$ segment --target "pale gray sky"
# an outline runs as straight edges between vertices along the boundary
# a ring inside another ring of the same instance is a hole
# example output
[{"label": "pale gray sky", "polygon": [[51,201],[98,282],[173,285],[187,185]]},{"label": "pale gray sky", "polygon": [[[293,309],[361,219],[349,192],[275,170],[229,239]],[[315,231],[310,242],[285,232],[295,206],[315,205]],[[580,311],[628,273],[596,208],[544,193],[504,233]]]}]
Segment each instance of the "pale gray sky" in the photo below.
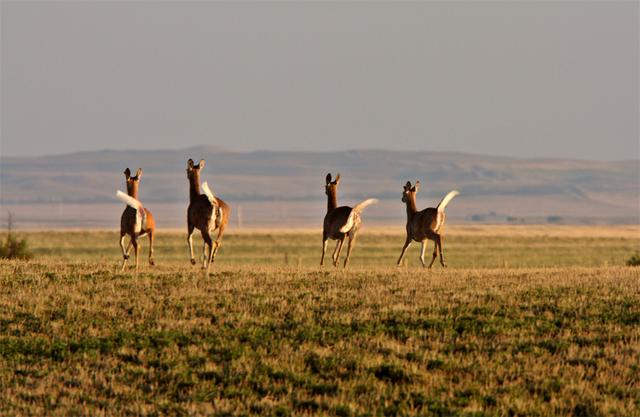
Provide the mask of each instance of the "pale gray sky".
[{"label": "pale gray sky", "polygon": [[303,3],[239,2],[18,2],[1,2],[1,155],[36,155],[98,149],[171,148],[208,144],[239,150],[267,149],[330,150],[368,148],[446,150],[526,157],[538,156],[598,159],[638,159],[639,135],[639,2],[545,2],[327,2]]}]

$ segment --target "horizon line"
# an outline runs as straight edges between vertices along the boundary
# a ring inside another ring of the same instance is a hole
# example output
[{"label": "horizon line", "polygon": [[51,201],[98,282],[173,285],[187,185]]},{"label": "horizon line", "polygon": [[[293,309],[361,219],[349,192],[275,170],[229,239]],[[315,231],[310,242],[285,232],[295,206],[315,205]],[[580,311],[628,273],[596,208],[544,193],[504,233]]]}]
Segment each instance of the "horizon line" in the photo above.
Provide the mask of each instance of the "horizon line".
[{"label": "horizon line", "polygon": [[618,159],[598,159],[567,156],[520,156],[482,153],[470,151],[444,150],[416,149],[396,149],[372,147],[336,149],[332,150],[296,150],[255,148],[250,150],[239,150],[221,146],[208,144],[199,144],[180,148],[161,147],[148,149],[140,148],[125,148],[119,149],[107,148],[50,153],[39,155],[5,155],[0,152],[0,159],[33,159],[101,153],[116,152],[162,152],[195,150],[199,148],[210,148],[204,151],[215,151],[220,153],[235,154],[274,153],[324,154],[361,152],[416,153],[414,152],[441,154],[469,155],[476,156],[496,158],[522,160],[553,160],[599,162],[636,162],[640,161],[640,154],[636,158]]}]

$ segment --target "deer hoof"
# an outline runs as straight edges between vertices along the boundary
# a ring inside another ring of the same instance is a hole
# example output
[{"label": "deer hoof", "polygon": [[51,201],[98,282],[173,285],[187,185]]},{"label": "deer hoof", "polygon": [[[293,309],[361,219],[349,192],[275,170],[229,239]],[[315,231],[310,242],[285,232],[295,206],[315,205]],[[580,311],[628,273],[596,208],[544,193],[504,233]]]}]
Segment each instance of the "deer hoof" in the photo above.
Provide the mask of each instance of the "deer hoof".
[{"label": "deer hoof", "polygon": [[152,259],[150,259],[149,262],[150,265],[153,266],[155,265],[155,261]]},{"label": "deer hoof", "polygon": [[192,265],[195,265],[196,263],[196,261],[193,257],[190,261]]}]

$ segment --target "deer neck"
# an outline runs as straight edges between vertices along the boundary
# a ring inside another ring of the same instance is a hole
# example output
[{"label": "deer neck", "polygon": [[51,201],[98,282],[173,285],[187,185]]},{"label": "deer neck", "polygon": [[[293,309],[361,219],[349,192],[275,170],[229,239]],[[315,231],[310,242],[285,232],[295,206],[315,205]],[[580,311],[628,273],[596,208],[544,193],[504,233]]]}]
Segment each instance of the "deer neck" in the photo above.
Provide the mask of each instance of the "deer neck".
[{"label": "deer neck", "polygon": [[189,179],[190,185],[190,202],[192,202],[197,199],[197,197],[201,194],[200,189],[200,182],[199,175],[194,175]]},{"label": "deer neck", "polygon": [[407,199],[406,200],[406,204],[407,218],[410,219],[417,213],[417,208],[416,204],[415,195],[409,195]]},{"label": "deer neck", "polygon": [[337,194],[335,190],[331,190],[328,194],[327,205],[327,214],[336,208],[337,208]]},{"label": "deer neck", "polygon": [[138,199],[138,188],[137,184],[134,184],[130,186],[127,186],[127,189],[128,195],[136,199]]}]

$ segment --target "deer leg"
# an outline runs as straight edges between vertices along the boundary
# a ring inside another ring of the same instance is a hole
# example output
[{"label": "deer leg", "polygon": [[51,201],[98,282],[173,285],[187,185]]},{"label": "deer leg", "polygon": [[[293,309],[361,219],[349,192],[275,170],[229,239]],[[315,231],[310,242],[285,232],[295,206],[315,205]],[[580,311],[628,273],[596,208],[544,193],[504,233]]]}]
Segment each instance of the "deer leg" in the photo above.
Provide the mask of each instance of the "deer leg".
[{"label": "deer leg", "polygon": [[[204,242],[203,247],[203,254],[204,256],[202,269],[208,269],[213,251],[213,243],[209,231],[202,231],[202,237]],[[209,248],[209,252],[207,252],[207,247]]]},{"label": "deer leg", "polygon": [[212,257],[210,262],[214,262],[216,256],[220,247],[221,247],[221,242],[225,227],[224,225],[220,225],[218,229],[218,234],[214,243],[215,245],[213,252]]},{"label": "deer leg", "polygon": [[400,266],[403,258],[407,249],[412,242],[412,238],[408,236],[407,236],[406,240],[404,244],[399,258],[397,262],[397,266]]},{"label": "deer leg", "polygon": [[[213,257],[215,256],[215,252],[214,243],[212,239],[210,239],[210,241],[208,245],[209,247],[209,254],[207,262],[207,271],[209,270],[210,266],[213,261]],[[217,241],[216,244],[217,246]]]},{"label": "deer leg", "polygon": [[[126,263],[129,257],[130,256],[128,254],[129,250],[128,246],[125,250],[124,242],[126,237],[126,234],[121,232],[120,242],[120,246],[122,251],[123,256],[122,271],[124,271],[126,266]],[[131,242],[129,242],[129,247],[131,244]]]},{"label": "deer leg", "polygon": [[427,244],[427,241],[425,240],[424,239],[421,243],[421,248],[420,259],[423,267],[425,267],[426,266],[424,257]]},{"label": "deer leg", "polygon": [[443,253],[443,242],[444,238],[442,235],[438,235],[437,244],[439,250],[440,262],[442,266],[446,268],[447,266],[445,262],[444,256]]},{"label": "deer leg", "polygon": [[345,238],[343,237],[342,239],[338,240],[333,256],[333,263],[334,267],[337,267],[341,253]]},{"label": "deer leg", "polygon": [[126,235],[125,233],[121,233],[120,240],[119,242],[124,259],[127,259],[127,250],[125,250],[124,242],[126,237]]},{"label": "deer leg", "polygon": [[349,238],[347,251],[346,258],[344,262],[344,267],[345,269],[348,265],[353,247],[354,245],[355,247],[356,234],[354,231],[353,234],[349,233]]},{"label": "deer leg", "polygon": [[136,273],[138,272],[139,264],[139,245],[136,237],[132,237],[131,242],[133,246],[135,255],[135,267]]},{"label": "deer leg", "polygon": [[432,259],[428,267],[430,269],[431,269],[434,262],[437,256],[437,251],[438,245],[436,240],[435,243],[434,250],[432,255]]},{"label": "deer leg", "polygon": [[324,265],[324,261],[325,255],[327,249],[328,243],[328,239],[325,234],[324,236],[323,234],[323,242],[322,255],[321,259],[320,266],[323,266]]},{"label": "deer leg", "polygon": [[192,237],[194,230],[194,225],[189,222],[188,223],[188,233],[187,240],[189,248],[190,257],[190,261],[192,265],[195,265],[196,263],[193,252],[193,244]]},{"label": "deer leg", "polygon": [[203,269],[206,267],[206,262],[208,258],[207,249],[207,244],[205,240],[203,239],[202,253]]},{"label": "deer leg", "polygon": [[132,247],[132,240],[130,240],[128,244],[126,249],[126,253],[125,255],[126,257],[123,262],[123,266],[122,268],[124,272],[126,262],[129,258],[129,254]]},{"label": "deer leg", "polygon": [[154,256],[154,246],[153,248],[154,242],[154,232],[152,229],[148,234],[150,247],[149,250],[149,264],[153,266],[153,265],[155,265],[153,254]]},{"label": "deer leg", "polygon": [[336,245],[332,254],[332,261],[335,267],[336,258],[336,255],[338,251],[339,246],[340,246],[341,241],[340,239],[336,241]]}]

